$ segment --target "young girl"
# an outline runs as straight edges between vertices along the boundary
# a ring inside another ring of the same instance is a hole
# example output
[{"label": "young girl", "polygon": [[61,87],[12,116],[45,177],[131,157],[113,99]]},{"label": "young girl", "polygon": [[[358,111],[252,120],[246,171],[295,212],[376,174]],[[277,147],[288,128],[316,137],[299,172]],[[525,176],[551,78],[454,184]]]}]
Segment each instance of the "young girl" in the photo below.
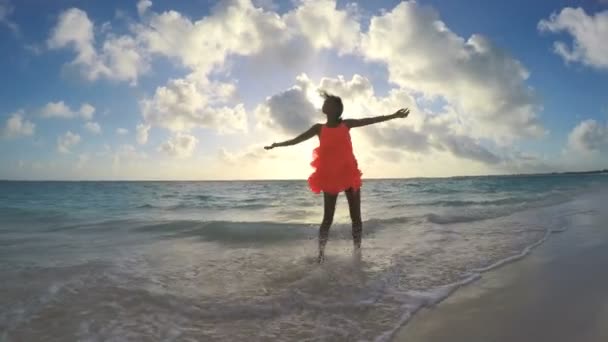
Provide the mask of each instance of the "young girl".
[{"label": "young girl", "polygon": [[323,113],[327,116],[327,122],[323,124],[315,124],[305,132],[293,139],[264,147],[268,150],[277,147],[294,145],[307,140],[317,135],[321,143],[313,152],[313,160],[311,165],[316,169],[308,179],[310,189],[316,193],[324,192],[324,213],[319,233],[319,262],[324,261],[324,251],[333,219],[337,197],[340,192],[344,191],[348,201],[350,215],[352,222],[352,233],[355,251],[359,250],[361,245],[362,225],[360,210],[360,200],[361,174],[356,159],[353,153],[349,129],[364,126],[398,118],[408,117],[409,109],[401,109],[393,114],[360,119],[342,119],[343,107],[341,98],[321,91],[321,95],[325,99],[322,108]]}]

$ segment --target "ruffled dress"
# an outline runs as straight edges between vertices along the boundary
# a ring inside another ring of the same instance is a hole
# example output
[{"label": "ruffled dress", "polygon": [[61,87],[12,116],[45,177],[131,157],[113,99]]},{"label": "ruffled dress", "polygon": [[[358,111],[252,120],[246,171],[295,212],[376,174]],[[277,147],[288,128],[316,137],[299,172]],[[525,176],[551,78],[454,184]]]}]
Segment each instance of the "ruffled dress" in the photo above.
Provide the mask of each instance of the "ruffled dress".
[{"label": "ruffled dress", "polygon": [[353,153],[352,144],[349,132],[349,127],[341,123],[336,127],[329,127],[322,125],[319,137],[320,142],[319,146],[313,150],[313,160],[310,164],[315,170],[308,179],[308,183],[311,190],[316,193],[324,192],[332,194],[337,194],[351,188],[358,189],[362,186],[361,176],[362,174],[358,167],[357,161]]}]

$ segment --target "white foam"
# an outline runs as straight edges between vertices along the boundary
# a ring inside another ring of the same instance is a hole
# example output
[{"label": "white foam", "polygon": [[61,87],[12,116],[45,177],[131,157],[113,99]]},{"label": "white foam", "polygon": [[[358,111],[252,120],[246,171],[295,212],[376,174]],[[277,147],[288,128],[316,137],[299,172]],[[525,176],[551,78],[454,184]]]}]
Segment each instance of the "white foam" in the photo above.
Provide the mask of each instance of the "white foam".
[{"label": "white foam", "polygon": [[[399,329],[407,324],[411,319],[420,309],[436,305],[443,301],[459,288],[469,284],[480,279],[483,273],[497,268],[518,260],[526,256],[535,248],[542,244],[554,233],[559,233],[567,230],[563,228],[558,230],[547,230],[542,238],[523,249],[521,252],[502,259],[487,266],[473,269],[473,273],[466,275],[462,280],[425,291],[408,291],[400,296],[405,296],[409,299],[409,303],[407,303],[402,306],[405,310],[394,327],[378,336],[374,341],[377,342],[389,341]],[[413,303],[411,299],[414,299]]]},{"label": "white foam", "polygon": [[396,325],[390,330],[386,331],[377,337],[374,341],[378,342],[389,341],[400,328],[409,322],[409,321],[420,309],[438,304],[459,288],[477,280],[482,276],[478,273],[470,274],[458,281],[453,283],[441,286],[425,291],[407,291],[400,295],[408,302],[402,306],[406,310],[401,316]]},{"label": "white foam", "polygon": [[[541,239],[523,249],[520,253],[516,254],[500,260],[490,265],[479,268],[474,269],[473,272],[481,273],[489,271],[502,266],[509,263],[516,261],[524,257],[529,254],[532,250],[540,245],[545,242],[554,231],[550,230],[547,230]],[[555,232],[561,232],[562,230]]]}]

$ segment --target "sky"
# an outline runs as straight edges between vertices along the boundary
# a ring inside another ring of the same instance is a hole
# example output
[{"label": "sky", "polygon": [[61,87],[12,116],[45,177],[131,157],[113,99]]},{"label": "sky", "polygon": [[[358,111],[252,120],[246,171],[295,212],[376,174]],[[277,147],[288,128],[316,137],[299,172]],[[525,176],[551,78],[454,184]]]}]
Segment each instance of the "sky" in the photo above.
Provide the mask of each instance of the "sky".
[{"label": "sky", "polygon": [[342,97],[347,119],[390,114],[403,107],[411,108],[410,117],[351,130],[354,149],[364,178],[442,177],[472,175],[576,171],[608,168],[608,0],[502,1],[467,0],[371,1],[291,0],[93,1],[0,0],[0,179],[55,180],[169,180],[304,179],[313,171],[310,164],[317,137],[295,146],[264,151],[263,146],[293,138],[316,123],[324,122],[318,91],[322,89]]}]

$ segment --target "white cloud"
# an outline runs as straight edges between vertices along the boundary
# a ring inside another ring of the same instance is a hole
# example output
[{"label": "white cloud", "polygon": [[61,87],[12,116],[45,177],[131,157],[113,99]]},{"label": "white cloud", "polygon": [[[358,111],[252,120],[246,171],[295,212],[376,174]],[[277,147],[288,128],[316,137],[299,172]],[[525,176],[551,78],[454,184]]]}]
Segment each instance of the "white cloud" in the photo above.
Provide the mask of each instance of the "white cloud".
[{"label": "white cloud", "polygon": [[[314,73],[324,72],[324,65],[316,59],[323,50],[345,54],[387,69],[392,87],[385,96],[376,96],[372,83],[364,76],[356,75],[349,79],[342,77],[325,77],[315,84],[304,75],[298,78],[294,87],[268,97],[253,110],[259,127],[289,135],[299,133],[325,117],[318,110],[316,88],[323,88],[343,97],[346,109],[345,116],[352,118],[393,113],[399,107],[412,107],[411,118],[353,131],[353,143],[359,145],[362,156],[373,156],[376,151],[397,161],[401,158],[427,160],[442,156],[457,160],[474,160],[478,171],[497,166],[511,159],[496,145],[517,139],[540,136],[546,132],[537,118],[541,109],[533,92],[527,85],[528,72],[520,62],[482,36],[461,37],[446,27],[434,10],[414,2],[404,2],[372,18],[368,25],[356,12],[356,6],[338,8],[335,1],[327,0],[294,1],[295,8],[285,13],[277,13],[273,3],[265,1],[235,0],[219,2],[206,17],[194,18],[173,10],[155,13],[151,1],[142,0],[137,3],[138,17],[130,21],[127,35],[115,34],[111,25],[95,26],[85,12],[74,8],[63,12],[48,41],[50,48],[70,48],[77,54],[72,63],[88,80],[107,79],[135,82],[148,68],[153,57],[165,58],[185,73],[174,77],[140,100],[141,122],[135,128],[137,144],[147,144],[150,127],[161,127],[172,131],[173,136],[159,147],[160,151],[175,156],[190,156],[199,141],[188,131],[201,127],[223,132],[246,132],[248,124],[245,108],[240,99],[237,87],[240,76],[230,74],[233,63],[245,61],[247,72],[256,73],[259,65],[273,65],[269,79],[276,76],[275,65],[282,63],[294,70],[310,70],[307,62],[315,65]],[[417,106],[423,99],[445,103],[444,108],[434,108],[432,116]],[[261,154],[257,152],[224,152],[225,159]],[[124,149],[137,154],[132,146]]]},{"label": "white cloud", "polygon": [[363,35],[361,52],[368,60],[384,63],[388,69],[390,81],[402,87],[420,92],[427,96],[439,96],[443,98],[461,114],[460,119],[472,128],[472,132],[478,136],[506,140],[522,137],[537,137],[546,133],[537,118],[540,108],[532,91],[525,83],[528,77],[528,72],[519,61],[510,56],[507,52],[495,46],[485,37],[475,34],[466,40],[453,32],[441,21],[438,14],[431,7],[425,7],[413,2],[402,2],[390,11],[381,15],[372,17],[368,32]]},{"label": "white cloud", "polygon": [[138,144],[143,145],[147,143],[149,135],[149,131],[151,127],[150,125],[146,124],[138,124],[136,127],[136,139],[138,143]]},{"label": "white cloud", "polygon": [[77,54],[71,65],[77,67],[82,77],[88,80],[93,81],[102,78],[119,81],[128,81],[132,84],[136,84],[138,77],[149,69],[148,59],[132,37],[127,35],[117,36],[110,34],[106,35],[100,51],[95,48],[94,24],[89,18],[86,12],[76,8],[72,8],[60,13],[57,24],[53,29],[47,43],[48,47],[52,49],[71,48]]},{"label": "white cloud", "polygon": [[370,97],[374,95],[374,91],[373,86],[369,79],[358,74],[355,74],[350,81],[345,79],[341,74],[337,78],[323,77],[320,82],[319,88],[330,92],[331,93],[339,93],[341,97],[351,100],[359,99],[363,100],[367,97]]},{"label": "white cloud", "polygon": [[41,112],[42,116],[45,117],[73,118],[74,114],[70,108],[62,101],[57,102],[50,102],[44,106]]},{"label": "white cloud", "polygon": [[474,161],[478,161],[487,164],[496,164],[502,161],[500,157],[483,146],[477,141],[469,136],[461,135],[452,135],[439,136],[440,142],[440,146],[450,151],[454,155],[460,158],[468,159]]},{"label": "white cloud", "polygon": [[324,90],[342,97],[345,107],[344,116],[349,118],[383,114],[388,114],[401,106],[413,105],[414,101],[410,97],[402,98],[398,96],[390,103],[379,104],[382,99],[375,98],[373,86],[368,79],[355,73],[350,81],[340,75],[336,78],[323,77],[318,84],[313,83],[305,73],[297,76],[295,86],[269,97],[255,109],[255,116],[259,126],[272,128],[290,134],[297,134],[307,129],[315,122],[322,122],[326,119],[320,108],[323,101],[317,90]]},{"label": "white cloud", "polygon": [[171,156],[179,158],[185,158],[190,157],[193,153],[195,148],[198,143],[198,139],[191,135],[180,132],[178,133],[159,147],[159,150]]},{"label": "white cloud", "polygon": [[64,153],[71,153],[70,149],[74,146],[80,143],[81,139],[80,135],[72,133],[70,130],[63,135],[58,137],[57,142],[57,148],[59,152]]},{"label": "white cloud", "polygon": [[288,27],[296,28],[300,34],[307,38],[315,49],[335,49],[342,53],[353,52],[359,43],[360,35],[360,24],[355,19],[352,14],[345,10],[337,10],[335,0],[316,0],[314,1],[304,1],[300,3],[298,7],[284,16],[284,20]]},{"label": "white cloud", "polygon": [[19,31],[18,25],[9,19],[9,18],[14,11],[14,8],[8,0],[0,0],[0,24],[1,24],[9,28],[14,34],[18,35]]},{"label": "white cloud", "polygon": [[[359,37],[359,24],[348,10],[336,9],[336,1],[326,0],[303,1],[294,9],[281,16],[272,10],[273,6],[265,6],[258,8],[249,0],[237,0],[220,2],[212,8],[210,15],[194,20],[174,10],[166,11],[161,13],[149,12],[151,1],[142,0],[137,4],[138,12],[150,14],[131,27],[133,38],[137,43],[138,51],[170,58],[189,68],[200,76],[206,76],[213,70],[223,66],[228,56],[235,55],[249,56],[260,53],[267,49],[275,49],[289,50],[293,49],[293,40],[305,39],[313,49],[323,49],[336,48],[340,51],[349,52],[355,50]],[[85,13],[77,9],[70,9],[63,14],[64,18],[60,22],[68,22],[70,16],[79,18],[76,27],[84,27],[92,32],[92,24]],[[60,40],[58,45],[66,45],[69,41],[82,42],[80,46],[88,47],[94,39],[92,33],[77,39]],[[294,56],[285,51],[276,55]]]},{"label": "white cloud", "polygon": [[253,3],[255,7],[259,7],[265,10],[270,11],[277,11],[279,7],[277,3],[273,0],[252,0]]},{"label": "white cloud", "polygon": [[85,104],[82,104],[78,112],[78,113],[83,119],[88,120],[92,120],[93,116],[95,112],[95,107],[87,103],[83,103]]},{"label": "white cloud", "polygon": [[608,151],[608,125],[600,123],[593,119],[589,119],[580,122],[570,133],[568,137],[568,148],[574,152],[590,153],[597,152],[604,152]]},{"label": "white cloud", "polygon": [[142,114],[146,122],[167,128],[173,131],[186,131],[196,127],[206,127],[228,132],[246,130],[246,113],[242,104],[232,107],[222,106],[234,92],[234,86],[228,84],[184,78],[172,80],[165,86],[157,88],[154,96],[150,99],[145,99],[141,102]]},{"label": "white cloud", "polygon": [[90,120],[94,117],[95,107],[87,103],[83,103],[78,111],[73,110],[67,105],[62,100],[57,102],[50,102],[45,105],[41,110],[41,116],[47,118],[62,118],[67,119],[79,117],[83,118],[85,120]]},{"label": "white cloud", "polygon": [[127,135],[129,133],[128,129],[124,128],[117,128],[116,130],[116,134],[121,135]]},{"label": "white cloud", "polygon": [[291,65],[319,50],[334,48],[343,53],[354,51],[359,39],[359,23],[351,17],[348,11],[337,9],[335,1],[319,0],[302,2],[294,9],[282,15],[256,7],[248,0],[220,2],[212,11],[210,15],[194,21],[175,11],[151,14],[148,21],[142,23],[134,29],[137,39],[152,54],[167,57],[190,69],[191,73],[183,78],[170,80],[167,85],[157,88],[153,97],[142,101],[142,113],[146,121],[176,131],[183,131],[197,126],[229,131],[243,131],[246,126],[246,116],[242,105],[230,106],[224,105],[235,96],[234,85],[210,80],[209,75],[214,71],[222,71],[229,57],[233,56],[264,57],[256,62],[273,64],[274,62]]},{"label": "white cloud", "polygon": [[34,134],[35,130],[35,124],[23,118],[24,114],[23,110],[20,110],[10,115],[10,116],[7,120],[3,132],[3,136],[7,138],[15,138],[23,136],[30,136]]},{"label": "white cloud", "polygon": [[[164,56],[190,70],[185,77],[170,80],[165,86],[158,87],[153,95],[140,101],[144,121],[175,131],[201,127],[238,131],[246,126],[245,113],[241,105],[231,105],[236,97],[236,87],[229,82],[210,80],[212,72],[226,72],[226,63],[231,56],[263,56],[281,59],[293,56],[294,47],[315,51],[330,49],[352,54],[385,64],[389,72],[391,81],[402,87],[422,93],[427,96],[439,96],[446,99],[476,136],[503,139],[540,136],[545,132],[536,116],[540,109],[532,92],[525,84],[529,72],[520,63],[481,35],[473,35],[467,40],[450,31],[431,7],[423,7],[414,2],[403,2],[388,12],[372,17],[368,32],[362,32],[359,15],[351,7],[339,8],[333,0],[313,0],[298,2],[295,8],[281,15],[269,9],[256,8],[250,0],[223,1],[213,8],[210,15],[193,20],[176,11],[150,12],[151,1],[138,2],[139,12],[149,14],[130,27],[131,35],[117,37],[107,34],[102,54],[95,50],[94,26],[85,12],[74,8],[63,13],[48,42],[51,47],[73,46],[77,53],[74,63],[86,66],[90,79],[112,74],[111,70],[133,81],[141,73],[131,65],[147,65],[147,56]],[[120,52],[122,63],[110,63],[110,51]]]},{"label": "white cloud", "polygon": [[368,135],[370,140],[374,142],[379,146],[386,147],[397,150],[405,150],[409,152],[420,153],[428,153],[431,149],[431,143],[429,135],[406,126],[388,126],[390,127],[374,128],[370,127]]},{"label": "white cloud", "polygon": [[101,132],[101,126],[96,122],[88,122],[84,124],[85,129],[94,134],[100,134]]},{"label": "white cloud", "polygon": [[205,75],[216,66],[221,66],[224,62],[227,55],[234,54],[248,55],[259,50],[272,34],[274,39],[280,39],[286,26],[275,13],[265,12],[254,7],[251,2],[242,0],[222,2],[215,6],[210,15],[194,22],[176,11],[167,11],[159,14],[153,13],[148,22],[143,23],[135,28],[137,39],[152,53],[173,58],[183,65],[195,70],[201,75]]},{"label": "white cloud", "polygon": [[342,97],[345,108],[344,118],[354,118],[390,114],[403,107],[409,107],[412,113],[408,118],[355,130],[352,134],[359,134],[362,141],[356,143],[363,154],[370,152],[391,161],[396,161],[408,155],[427,157],[432,153],[447,153],[456,158],[471,160],[488,165],[497,165],[505,160],[476,139],[467,134],[467,127],[459,124],[455,113],[446,108],[440,115],[430,115],[418,108],[413,97],[405,90],[392,89],[386,97],[377,97],[370,81],[361,75],[354,75],[352,79],[348,80],[341,76],[334,78],[323,77],[316,86],[306,75],[299,75],[294,87],[270,97],[255,110],[259,125],[293,136],[302,132],[315,122],[323,122],[324,118],[311,102],[312,99],[317,98],[316,89],[323,89]]},{"label": "white cloud", "polygon": [[[171,80],[164,86],[158,87],[151,98],[144,98],[141,102],[142,114],[146,122],[176,131],[185,131],[195,127],[213,128],[222,131],[244,131],[246,127],[246,114],[242,104],[228,105],[235,97],[235,86],[229,83],[210,80],[209,75],[212,71],[221,70],[229,56],[236,55],[248,56],[265,53],[279,59],[291,60],[305,53],[293,53],[295,45],[300,44],[302,48],[296,50],[303,52],[307,50],[336,48],[343,52],[353,51],[358,41],[359,24],[346,11],[337,9],[334,1],[323,0],[302,2],[300,6],[282,16],[274,12],[256,8],[249,0],[229,1],[223,2],[214,7],[210,15],[194,21],[175,11],[168,11],[157,14],[149,11],[152,2],[143,0],[137,4],[138,12],[148,14],[138,23],[131,26],[133,35],[116,36],[106,33],[100,52],[96,48],[95,26],[84,11],[76,8],[68,9],[62,13],[47,42],[50,48],[60,48],[71,47],[77,54],[71,64],[78,67],[85,78],[92,80],[103,78],[136,81],[138,76],[148,68],[148,55],[155,55],[167,57],[190,69],[190,74],[184,77]],[[295,43],[302,41],[306,44]]]},{"label": "white cloud", "polygon": [[559,55],[567,62],[578,62],[591,67],[608,70],[608,44],[606,44],[608,37],[608,11],[599,12],[593,15],[588,15],[583,8],[575,8],[565,7],[559,14],[553,13],[550,18],[541,20],[538,24],[538,29],[542,32],[547,32],[558,33],[565,32],[572,36],[573,41],[571,47],[561,41],[554,42],[554,51]]},{"label": "white cloud", "polygon": [[[190,74],[182,78],[172,79],[164,86],[158,87],[152,97],[144,99],[141,103],[142,113],[145,121],[175,131],[185,131],[195,127],[215,128],[221,131],[244,131],[246,127],[246,114],[242,104],[226,105],[235,98],[235,85],[228,83],[209,80],[208,76],[211,71],[221,69],[229,54],[249,55],[260,50],[265,42],[279,39],[286,26],[276,14],[267,12],[254,8],[249,1],[233,1],[218,4],[210,15],[194,22],[176,11],[169,11],[158,14],[152,13],[148,21],[136,27],[135,32],[138,40],[152,54],[168,57],[191,70]],[[276,39],[267,39],[272,36]]]},{"label": "white cloud", "polygon": [[265,125],[282,131],[289,134],[297,134],[309,128],[315,121],[319,113],[308,99],[309,97],[308,93],[311,83],[306,75],[301,75],[298,78],[295,86],[287,90],[267,98],[264,103],[258,106],[255,111],[256,118],[259,125]]},{"label": "white cloud", "polygon": [[144,15],[147,10],[152,6],[152,1],[148,0],[140,0],[137,4],[137,9],[138,13],[140,16]]}]

